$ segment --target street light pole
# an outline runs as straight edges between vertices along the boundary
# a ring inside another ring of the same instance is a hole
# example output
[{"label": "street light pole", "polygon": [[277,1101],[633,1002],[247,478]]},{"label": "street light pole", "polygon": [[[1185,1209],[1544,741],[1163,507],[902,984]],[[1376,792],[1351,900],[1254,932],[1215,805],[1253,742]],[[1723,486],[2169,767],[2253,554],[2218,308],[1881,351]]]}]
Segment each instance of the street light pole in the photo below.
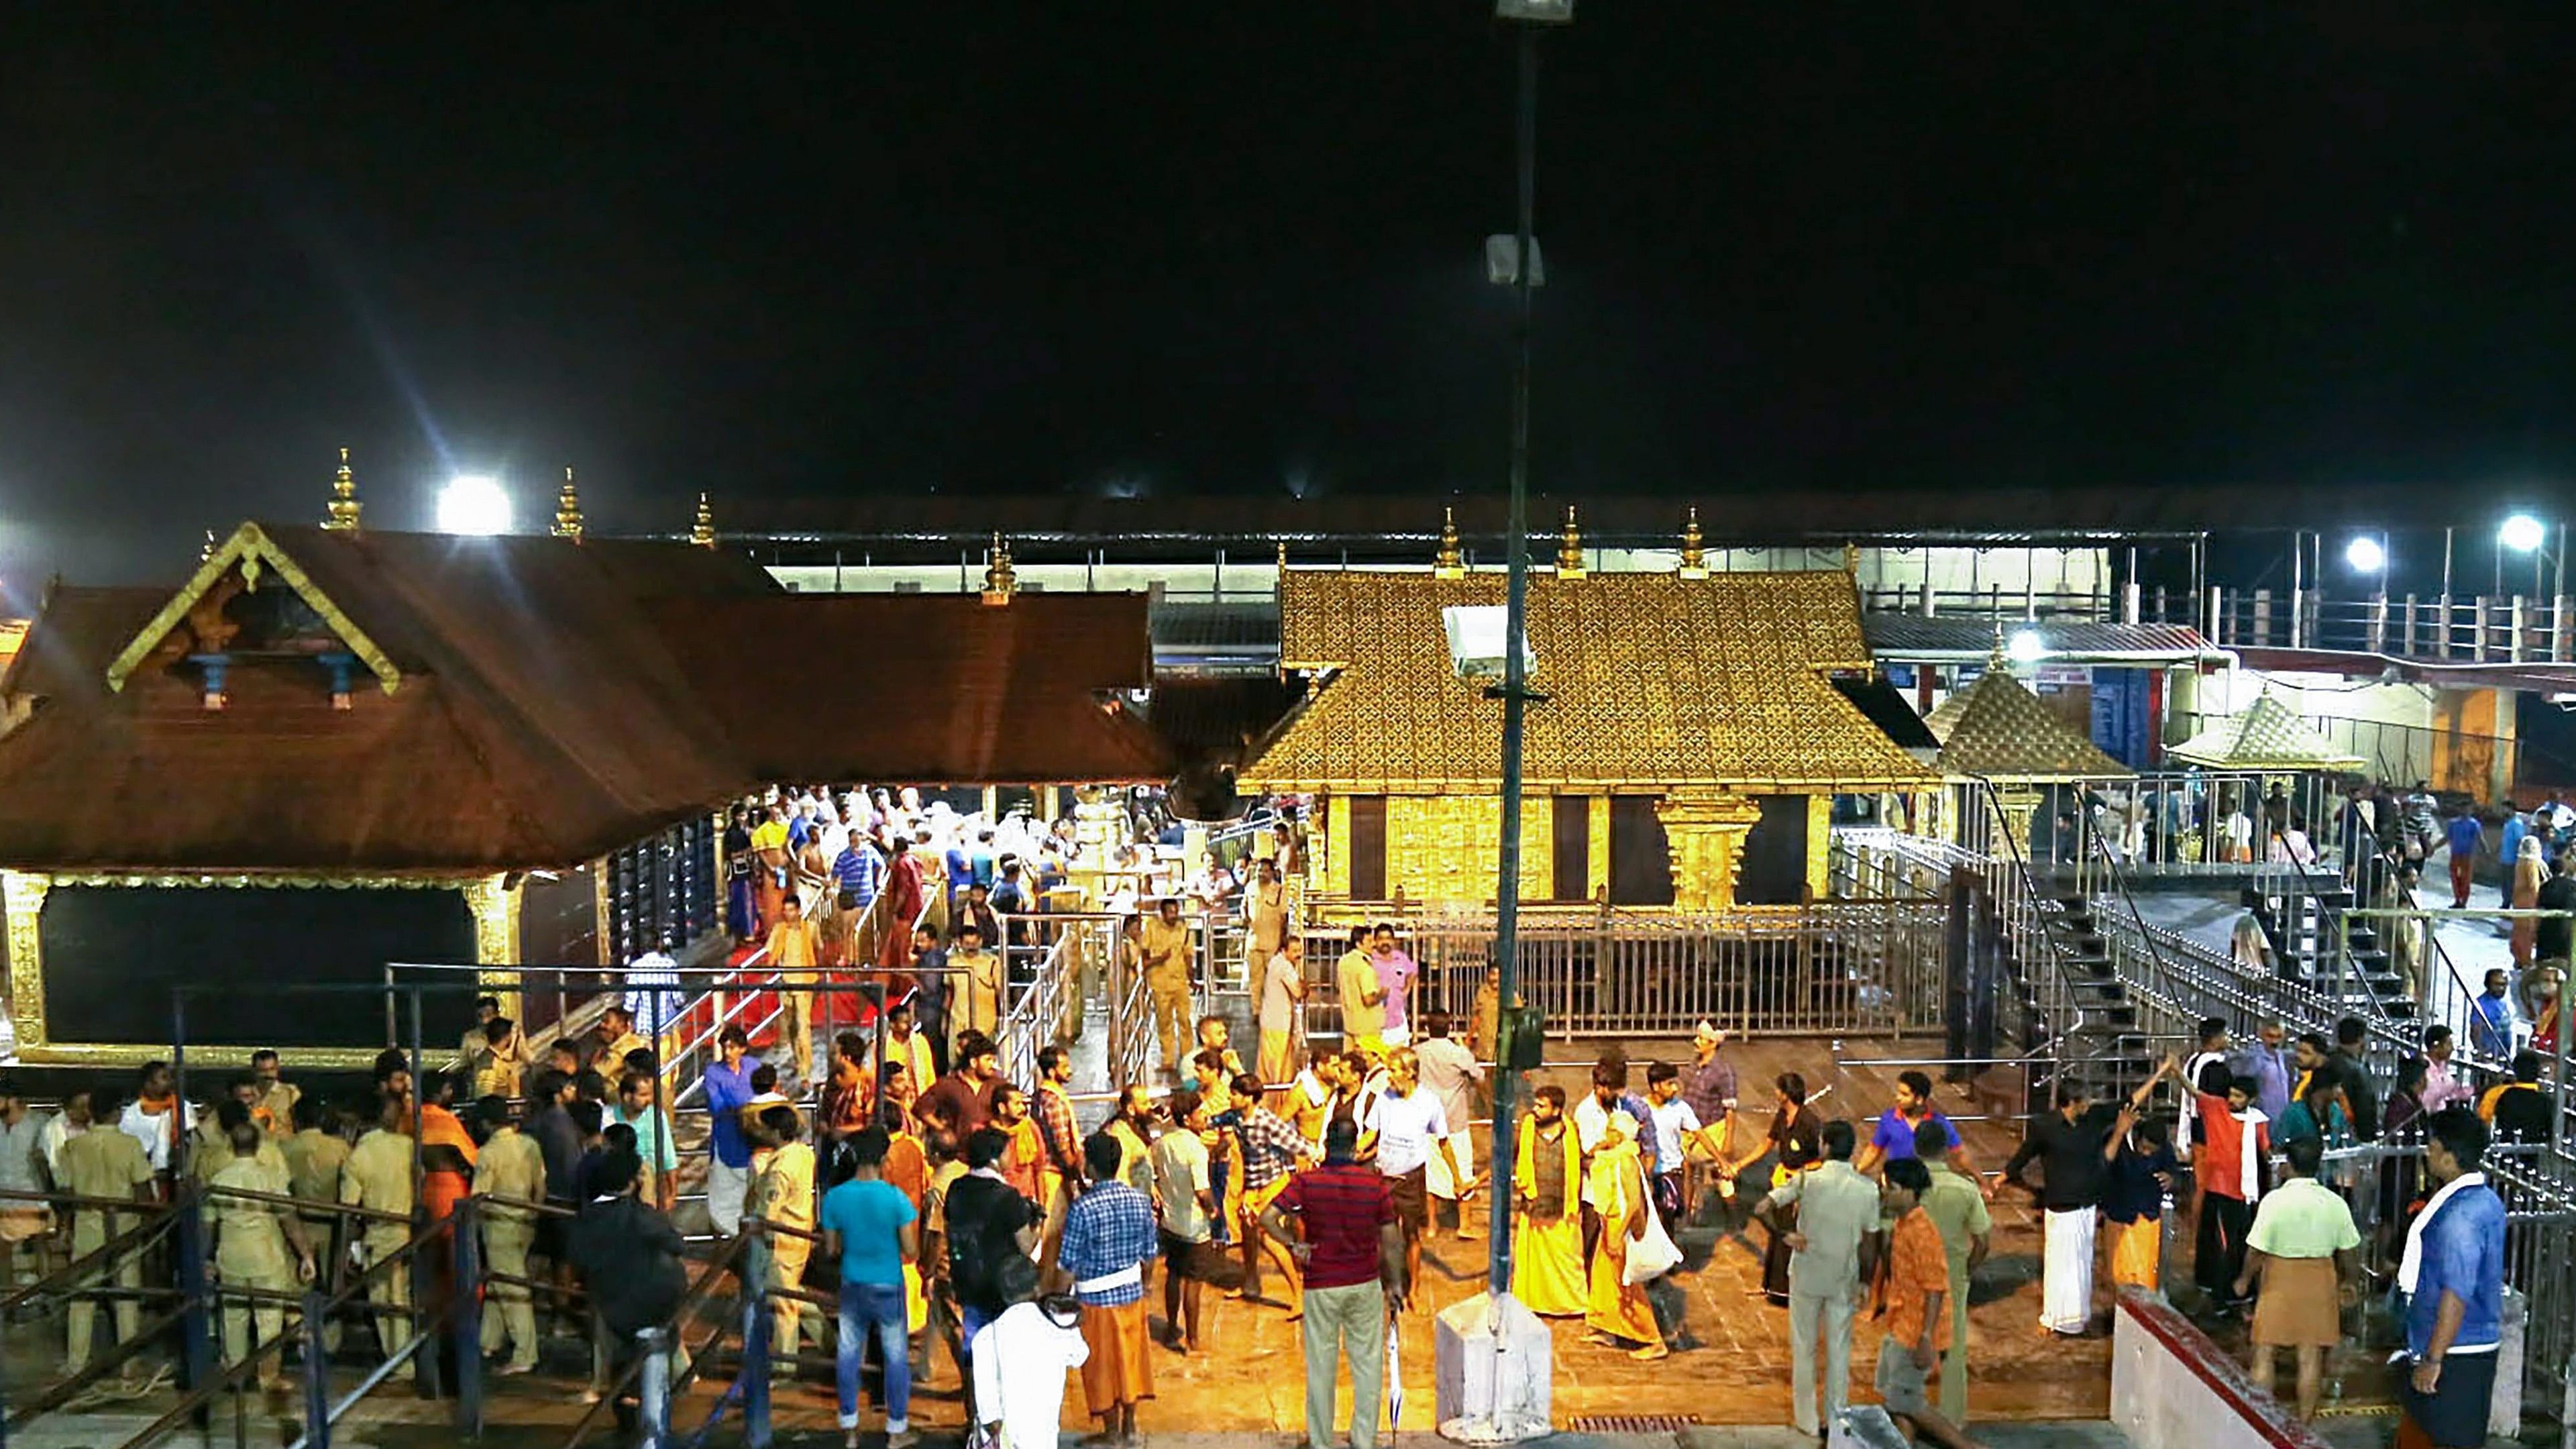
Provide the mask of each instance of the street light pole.
[{"label": "street light pole", "polygon": [[[1537,26],[1525,20],[1518,27],[1517,211],[1514,294],[1516,352],[1509,473],[1506,621],[1502,691],[1504,709],[1501,810],[1496,908],[1497,1013],[1512,1011],[1516,1003],[1518,906],[1523,802],[1522,761],[1528,693],[1525,641],[1529,560],[1527,510],[1533,313]],[[1511,1291],[1517,1082],[1515,1072],[1498,1062],[1495,1077],[1491,1154],[1493,1191],[1489,1227],[1489,1292],[1498,1299]]]}]

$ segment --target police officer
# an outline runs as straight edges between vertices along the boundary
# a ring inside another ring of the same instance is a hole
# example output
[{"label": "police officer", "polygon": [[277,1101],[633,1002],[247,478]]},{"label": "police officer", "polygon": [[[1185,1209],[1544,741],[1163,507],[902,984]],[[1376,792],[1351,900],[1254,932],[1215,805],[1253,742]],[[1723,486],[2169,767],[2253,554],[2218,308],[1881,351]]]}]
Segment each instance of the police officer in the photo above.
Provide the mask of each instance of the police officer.
[{"label": "police officer", "polygon": [[[413,1158],[406,1102],[402,1096],[388,1091],[378,1097],[375,1126],[360,1139],[342,1169],[337,1199],[343,1204],[394,1216],[389,1219],[369,1218],[363,1225],[361,1268],[371,1268],[402,1248],[411,1235],[411,1217],[414,1209]],[[400,1266],[369,1279],[367,1294],[380,1343],[388,1357],[409,1338],[407,1314],[411,1299],[409,1270]],[[414,1377],[414,1363],[405,1363],[402,1373]]]},{"label": "police officer", "polygon": [[[286,1205],[224,1195],[226,1190],[285,1197],[291,1184],[283,1162],[270,1162],[260,1151],[266,1135],[247,1117],[230,1128],[231,1160],[211,1177],[205,1212],[214,1236],[214,1263],[217,1281],[224,1287],[290,1294],[315,1275],[314,1259],[301,1219]],[[229,1300],[224,1304],[221,1321],[226,1362],[237,1365],[252,1350],[251,1325],[256,1320],[258,1343],[268,1344],[259,1375],[263,1389],[281,1387],[280,1344],[287,1314],[281,1302]]]},{"label": "police officer", "polygon": [[[155,1203],[155,1174],[139,1141],[118,1127],[123,1104],[111,1088],[94,1089],[92,1125],[65,1141],[60,1154],[59,1187],[78,1197]],[[90,1254],[140,1221],[132,1215],[92,1207],[74,1211],[71,1251],[75,1259]],[[69,1337],[65,1372],[75,1373],[89,1362],[96,1317],[96,1301],[76,1296],[67,1309]],[[140,1252],[128,1251],[111,1273],[95,1270],[82,1282],[83,1289],[100,1287],[112,1277],[115,1287],[138,1290],[142,1285]],[[140,1302],[128,1296],[112,1304],[117,1344],[133,1338],[140,1329]]]},{"label": "police officer", "polygon": [[[489,1095],[477,1102],[476,1113],[491,1130],[477,1159],[472,1191],[479,1197],[499,1197],[540,1204],[546,1196],[544,1156],[537,1142],[509,1123],[506,1100]],[[495,1372],[506,1375],[527,1373],[537,1365],[538,1342],[530,1290],[520,1284],[492,1282],[485,1300],[481,1342],[486,1349],[497,1349],[505,1331],[512,1350],[509,1362]],[[529,1210],[486,1201],[481,1216],[485,1263],[489,1273],[525,1280],[529,1277],[528,1255],[535,1236],[535,1214]]]}]

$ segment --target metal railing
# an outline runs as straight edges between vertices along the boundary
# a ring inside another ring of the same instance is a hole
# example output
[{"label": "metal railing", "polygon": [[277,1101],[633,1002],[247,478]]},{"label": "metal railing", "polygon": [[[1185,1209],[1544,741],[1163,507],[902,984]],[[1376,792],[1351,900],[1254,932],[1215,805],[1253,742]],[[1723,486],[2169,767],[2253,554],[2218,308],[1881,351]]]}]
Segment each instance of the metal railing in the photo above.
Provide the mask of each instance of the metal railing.
[{"label": "metal railing", "polygon": [[2428,661],[2491,663],[2565,663],[2576,659],[2576,606],[2569,597],[2534,594],[2330,597],[2312,589],[2296,592],[2214,586],[2196,610],[2182,610],[2179,600],[2158,594],[2158,620],[2199,624],[2212,642],[2225,647],[2312,649],[2379,654]]}]

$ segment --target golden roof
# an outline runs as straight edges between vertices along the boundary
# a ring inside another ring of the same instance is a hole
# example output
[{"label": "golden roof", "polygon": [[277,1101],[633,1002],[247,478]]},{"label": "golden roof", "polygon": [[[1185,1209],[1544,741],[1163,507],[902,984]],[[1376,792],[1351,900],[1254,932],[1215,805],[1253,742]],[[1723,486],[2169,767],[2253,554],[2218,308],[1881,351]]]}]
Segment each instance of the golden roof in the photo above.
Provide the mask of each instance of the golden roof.
[{"label": "golden roof", "polygon": [[[1869,667],[1852,580],[1842,572],[1724,573],[1696,580],[1665,573],[1598,573],[1572,580],[1535,572],[1528,581],[1528,639],[1538,662],[1530,686],[1548,697],[1528,711],[1524,777],[1533,788],[1600,789],[1711,783],[1786,790],[1926,785],[1936,778],[1877,729],[1829,683],[1826,671]],[[1454,672],[1443,625],[1444,607],[1503,605],[1506,579],[1493,571],[1447,580],[1420,573],[1291,570],[1282,580],[1282,666],[1323,676],[1312,697],[1240,778],[1263,788],[1399,793],[1499,787],[1503,704]]]},{"label": "golden roof", "polygon": [[2089,737],[2059,719],[1998,660],[1975,681],[1950,695],[1924,721],[1942,744],[1935,765],[1944,775],[2031,779],[2133,774],[2130,770],[2096,746]]},{"label": "golden roof", "polygon": [[2366,761],[2337,746],[2303,722],[2296,713],[2266,690],[2246,711],[2214,722],[2187,741],[2166,751],[2172,758],[2214,769],[2338,770],[2357,769]]}]

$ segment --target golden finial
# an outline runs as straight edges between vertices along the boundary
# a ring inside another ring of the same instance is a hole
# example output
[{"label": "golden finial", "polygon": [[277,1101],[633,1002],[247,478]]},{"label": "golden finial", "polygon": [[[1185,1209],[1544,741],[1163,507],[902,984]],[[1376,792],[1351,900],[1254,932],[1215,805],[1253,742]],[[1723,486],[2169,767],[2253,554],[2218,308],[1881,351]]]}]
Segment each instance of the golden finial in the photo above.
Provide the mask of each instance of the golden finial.
[{"label": "golden finial", "polygon": [[1444,517],[1433,569],[1434,577],[1444,579],[1462,579],[1466,573],[1459,537],[1454,521],[1454,508],[1444,505]]},{"label": "golden finial", "polygon": [[1277,568],[1284,577],[1290,567],[1288,542],[1283,536],[1276,540],[1277,558]]},{"label": "golden finial", "polygon": [[552,532],[553,536],[578,543],[582,540],[584,527],[573,467],[566,465],[563,485],[560,490]]},{"label": "golden finial", "polygon": [[1847,541],[1843,547],[1842,562],[1843,571],[1856,578],[1860,559],[1860,549],[1856,542]]},{"label": "golden finial", "polygon": [[698,497],[694,521],[688,541],[695,546],[711,549],[716,548],[716,540],[708,494],[702,491]]},{"label": "golden finial", "polygon": [[1008,605],[1016,589],[1016,578],[1008,545],[997,530],[992,537],[981,597],[984,604],[994,606]]},{"label": "golden finial", "polygon": [[350,450],[344,446],[339,449],[340,460],[333,486],[332,495],[327,504],[327,518],[323,526],[326,530],[356,533],[360,527],[361,502],[357,497],[349,458]]},{"label": "golden finial", "polygon": [[1581,544],[1575,506],[1570,504],[1566,507],[1563,531],[1556,572],[1559,579],[1577,579],[1585,575]]},{"label": "golden finial", "polygon": [[1682,539],[1678,572],[1680,577],[1690,579],[1704,579],[1710,576],[1706,565],[1702,533],[1695,505],[1688,507]]},{"label": "golden finial", "polygon": [[200,558],[201,565],[211,562],[217,549],[217,542],[212,529],[204,530]]}]

